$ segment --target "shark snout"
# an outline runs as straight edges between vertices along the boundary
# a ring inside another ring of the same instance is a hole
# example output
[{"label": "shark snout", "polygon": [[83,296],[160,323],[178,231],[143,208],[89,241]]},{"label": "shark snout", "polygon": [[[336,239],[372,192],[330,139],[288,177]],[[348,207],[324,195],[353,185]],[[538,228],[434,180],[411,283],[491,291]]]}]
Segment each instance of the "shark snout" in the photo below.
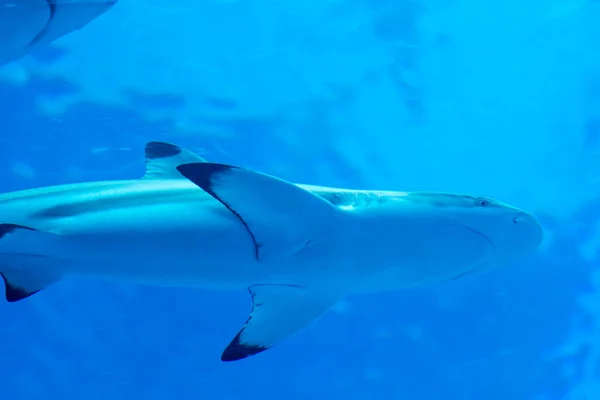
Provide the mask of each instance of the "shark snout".
[{"label": "shark snout", "polygon": [[532,247],[537,248],[541,243],[543,239],[544,234],[543,229],[538,221],[531,215],[522,211],[516,213],[513,219],[513,223],[518,226],[519,235],[526,239],[526,240]]},{"label": "shark snout", "polygon": [[526,213],[522,212],[518,212],[512,221],[516,224],[523,222],[526,222],[527,220],[528,215]]}]

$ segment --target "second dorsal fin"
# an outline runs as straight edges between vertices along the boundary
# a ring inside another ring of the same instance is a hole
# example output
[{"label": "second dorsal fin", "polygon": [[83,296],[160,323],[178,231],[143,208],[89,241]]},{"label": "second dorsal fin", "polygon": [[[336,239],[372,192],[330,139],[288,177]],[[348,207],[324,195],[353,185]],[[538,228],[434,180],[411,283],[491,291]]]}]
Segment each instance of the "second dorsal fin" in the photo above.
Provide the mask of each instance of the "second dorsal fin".
[{"label": "second dorsal fin", "polygon": [[177,168],[178,165],[189,163],[206,162],[203,158],[188,150],[172,144],[164,142],[147,142],[145,149],[145,161],[146,171],[143,179],[183,179]]}]

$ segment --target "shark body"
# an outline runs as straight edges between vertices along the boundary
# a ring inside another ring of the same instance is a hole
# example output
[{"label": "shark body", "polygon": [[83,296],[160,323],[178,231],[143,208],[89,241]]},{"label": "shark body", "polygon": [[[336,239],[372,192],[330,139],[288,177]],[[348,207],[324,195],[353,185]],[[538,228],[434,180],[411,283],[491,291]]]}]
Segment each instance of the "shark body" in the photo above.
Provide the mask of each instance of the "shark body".
[{"label": "shark body", "polygon": [[118,0],[0,0],[0,54],[0,66],[26,54],[35,46],[49,43],[73,31],[80,29],[112,7]]},{"label": "shark body", "polygon": [[251,294],[254,306],[249,319],[222,354],[222,361],[238,360],[262,352],[316,319],[347,294],[399,289],[452,279],[477,270],[488,269],[538,248],[543,236],[542,228],[532,216],[518,209],[491,199],[443,193],[417,193],[353,190],[294,184],[262,173],[227,165],[209,163],[189,151],[167,143],[151,142],[146,146],[146,173],[143,179],[84,183],[41,188],[0,195],[0,273],[4,279],[7,300],[11,302],[22,300],[69,275],[85,275],[151,285],[227,289],[247,289]]}]

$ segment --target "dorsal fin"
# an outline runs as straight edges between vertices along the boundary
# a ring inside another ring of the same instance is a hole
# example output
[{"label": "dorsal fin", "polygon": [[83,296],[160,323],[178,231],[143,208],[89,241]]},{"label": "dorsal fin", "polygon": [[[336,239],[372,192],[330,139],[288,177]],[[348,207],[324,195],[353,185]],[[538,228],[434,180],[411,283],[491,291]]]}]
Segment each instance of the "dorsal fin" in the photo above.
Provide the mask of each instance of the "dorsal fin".
[{"label": "dorsal fin", "polygon": [[204,159],[188,150],[172,144],[164,142],[147,142],[145,149],[145,158],[146,172],[143,179],[182,179],[181,174],[177,171],[177,166],[188,163],[206,162]]}]

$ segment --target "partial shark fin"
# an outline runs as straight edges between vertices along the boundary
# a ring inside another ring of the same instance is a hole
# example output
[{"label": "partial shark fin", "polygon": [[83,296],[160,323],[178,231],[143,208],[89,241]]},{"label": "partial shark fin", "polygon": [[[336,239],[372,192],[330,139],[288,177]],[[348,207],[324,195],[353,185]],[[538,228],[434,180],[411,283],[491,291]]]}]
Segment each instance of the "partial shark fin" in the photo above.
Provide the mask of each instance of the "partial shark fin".
[{"label": "partial shark fin", "polygon": [[[5,294],[7,302],[15,302],[26,298],[38,292],[48,286],[56,282],[62,278],[62,274],[56,272],[40,266],[40,263],[49,264],[48,260],[44,256],[28,255],[24,254],[11,256],[9,265],[3,265],[7,261],[3,258],[0,262],[0,275],[3,279],[5,284]],[[11,224],[0,224],[0,240],[2,240],[8,235],[17,234],[26,235],[18,240],[33,240],[32,235],[41,234],[53,234],[38,231],[35,229],[23,226]]]},{"label": "partial shark fin", "polygon": [[147,142],[145,150],[145,154],[146,172],[143,179],[181,179],[181,175],[177,170],[177,166],[188,163],[205,162],[204,159],[188,150],[166,142]]},{"label": "partial shark fin", "polygon": [[335,225],[336,218],[340,210],[324,199],[289,182],[261,173],[233,166],[213,163],[194,163],[181,165],[177,167],[181,174],[197,185],[230,210],[243,224],[254,241],[256,258],[260,261],[271,260],[296,253],[324,239]]},{"label": "partial shark fin", "polygon": [[43,43],[49,43],[71,32],[81,28],[102,14],[115,4],[117,0],[111,0],[75,1],[67,1],[47,0],[50,15],[47,23],[44,27],[32,41],[29,45],[35,45]]},{"label": "partial shark fin", "polygon": [[27,53],[30,44],[47,23],[50,17],[49,7],[46,0],[30,0],[28,1],[9,2],[3,1],[0,2],[0,44],[0,65],[7,63]]},{"label": "partial shark fin", "polygon": [[263,352],[282,340],[300,330],[311,323],[327,311],[339,300],[339,296],[333,296],[329,293],[321,291],[313,291],[304,287],[284,285],[254,285],[248,288],[253,300],[253,308],[247,321],[244,326],[222,353],[221,361],[236,361]]},{"label": "partial shark fin", "polygon": [[20,261],[17,269],[5,269],[0,264],[0,275],[3,279],[5,284],[5,294],[7,302],[15,302],[31,296],[61,279],[63,275],[54,274],[45,269],[32,270],[32,268],[28,268],[28,264],[39,262],[40,260],[33,257],[23,257]]}]

